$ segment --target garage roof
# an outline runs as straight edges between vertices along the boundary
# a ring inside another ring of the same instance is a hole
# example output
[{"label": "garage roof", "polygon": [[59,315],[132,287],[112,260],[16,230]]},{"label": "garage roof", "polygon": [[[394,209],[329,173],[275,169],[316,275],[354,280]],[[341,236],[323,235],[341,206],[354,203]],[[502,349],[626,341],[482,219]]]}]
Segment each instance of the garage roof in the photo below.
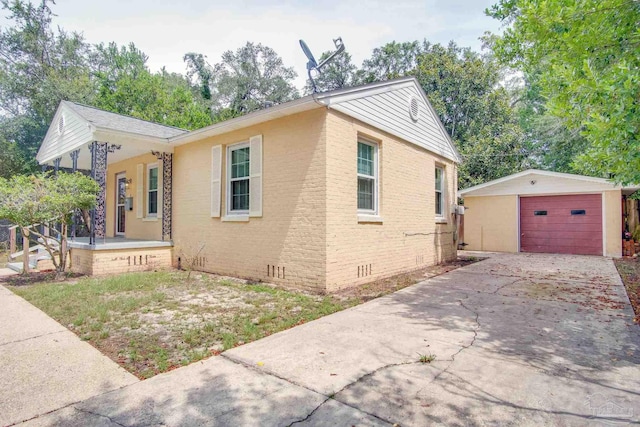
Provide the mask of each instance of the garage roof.
[{"label": "garage roof", "polygon": [[600,192],[608,190],[621,189],[624,194],[630,194],[638,190],[640,186],[620,186],[606,179],[573,174],[555,172],[531,169],[459,191],[460,197],[507,195],[534,195],[557,194],[574,194]]}]

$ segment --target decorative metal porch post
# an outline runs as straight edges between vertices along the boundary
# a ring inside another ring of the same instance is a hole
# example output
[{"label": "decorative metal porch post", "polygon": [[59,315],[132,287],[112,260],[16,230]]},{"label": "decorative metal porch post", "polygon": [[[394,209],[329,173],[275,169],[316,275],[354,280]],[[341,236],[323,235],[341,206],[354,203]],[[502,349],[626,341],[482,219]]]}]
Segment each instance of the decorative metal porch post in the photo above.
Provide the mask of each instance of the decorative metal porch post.
[{"label": "decorative metal porch post", "polygon": [[162,160],[162,175],[163,173],[162,192],[162,240],[172,240],[172,157],[173,157],[172,153],[167,153],[156,151],[152,151],[158,160]]},{"label": "decorative metal porch post", "polygon": [[98,184],[100,189],[97,195],[95,207],[91,210],[90,217],[91,222],[90,239],[90,244],[94,245],[97,238],[104,238],[106,234],[106,175],[108,148],[108,144],[104,142],[93,141],[89,146],[91,153],[91,176]]},{"label": "decorative metal porch post", "polygon": [[59,157],[53,160],[54,164],[54,174],[57,174],[59,170],[62,159],[63,158]]},{"label": "decorative metal porch post", "polygon": [[94,245],[97,238],[105,238],[106,234],[106,179],[107,161],[108,153],[112,153],[116,150],[121,148],[121,145],[111,144],[104,142],[93,141],[89,147],[91,152],[91,177],[98,183],[100,190],[97,196],[95,208],[91,212],[91,223],[90,244]]},{"label": "decorative metal porch post", "polygon": [[[73,240],[75,240],[77,232],[78,215],[78,211],[74,210],[72,218],[71,231],[71,236]],[[72,173],[77,171],[78,160],[80,152],[80,148],[71,152],[70,155],[72,162]]]}]

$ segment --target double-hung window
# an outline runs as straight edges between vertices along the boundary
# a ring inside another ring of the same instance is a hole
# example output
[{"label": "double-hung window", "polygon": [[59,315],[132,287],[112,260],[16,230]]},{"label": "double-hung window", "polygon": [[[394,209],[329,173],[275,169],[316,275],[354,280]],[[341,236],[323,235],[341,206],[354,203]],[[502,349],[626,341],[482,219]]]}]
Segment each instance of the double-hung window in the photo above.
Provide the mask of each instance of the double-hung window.
[{"label": "double-hung window", "polygon": [[250,188],[250,147],[248,143],[242,143],[228,147],[227,167],[228,175],[227,201],[228,211],[229,214],[249,214]]},{"label": "double-hung window", "polygon": [[157,164],[149,164],[147,167],[147,217],[157,217],[158,211],[158,173],[159,169]]},{"label": "double-hung window", "polygon": [[444,168],[437,166],[435,168],[435,214],[438,219],[444,219],[444,182],[445,178],[444,172]]},{"label": "double-hung window", "polygon": [[377,215],[378,205],[378,145],[372,142],[358,141],[357,158],[357,186],[358,212]]}]

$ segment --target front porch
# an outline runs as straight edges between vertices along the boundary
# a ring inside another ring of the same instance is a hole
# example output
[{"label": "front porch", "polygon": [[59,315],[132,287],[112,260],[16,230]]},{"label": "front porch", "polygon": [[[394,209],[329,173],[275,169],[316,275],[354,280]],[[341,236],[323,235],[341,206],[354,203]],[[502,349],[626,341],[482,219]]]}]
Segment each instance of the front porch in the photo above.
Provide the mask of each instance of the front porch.
[{"label": "front porch", "polygon": [[172,267],[172,255],[173,245],[171,241],[131,239],[119,237],[101,239],[97,242],[92,243],[88,238],[77,238],[69,242],[71,265],[72,272],[90,275],[120,274],[129,272],[148,271]]}]

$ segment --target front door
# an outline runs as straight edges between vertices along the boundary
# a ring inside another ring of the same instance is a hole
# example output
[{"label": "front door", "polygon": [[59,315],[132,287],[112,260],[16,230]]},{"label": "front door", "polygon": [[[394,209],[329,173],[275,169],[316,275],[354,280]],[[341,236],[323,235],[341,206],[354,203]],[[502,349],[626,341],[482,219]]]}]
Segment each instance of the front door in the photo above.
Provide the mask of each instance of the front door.
[{"label": "front door", "polygon": [[115,222],[116,226],[115,233],[117,235],[125,235],[125,219],[126,181],[126,175],[123,173],[120,174],[116,175],[116,215]]}]

